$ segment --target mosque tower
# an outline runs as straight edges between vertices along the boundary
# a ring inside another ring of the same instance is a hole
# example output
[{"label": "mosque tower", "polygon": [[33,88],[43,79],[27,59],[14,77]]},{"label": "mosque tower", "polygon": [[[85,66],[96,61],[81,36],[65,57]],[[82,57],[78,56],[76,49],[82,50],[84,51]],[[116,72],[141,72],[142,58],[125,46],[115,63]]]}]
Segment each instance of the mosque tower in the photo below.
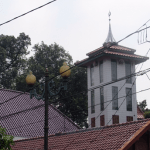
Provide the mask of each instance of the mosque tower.
[{"label": "mosque tower", "polygon": [[135,72],[135,65],[136,65],[145,61],[149,58],[147,57],[141,56],[134,54],[136,50],[124,46],[118,45],[113,36],[111,29],[110,16],[111,15],[109,12],[109,29],[107,38],[102,47],[96,49],[86,54],[89,57],[74,64],[77,66],[82,67],[86,67],[87,71],[88,105],[88,120],[90,127],[97,127],[109,125],[119,123],[124,123],[130,121],[137,121],[137,101],[135,92],[136,92],[136,87],[135,76],[130,78],[117,81],[121,78],[123,78]]}]

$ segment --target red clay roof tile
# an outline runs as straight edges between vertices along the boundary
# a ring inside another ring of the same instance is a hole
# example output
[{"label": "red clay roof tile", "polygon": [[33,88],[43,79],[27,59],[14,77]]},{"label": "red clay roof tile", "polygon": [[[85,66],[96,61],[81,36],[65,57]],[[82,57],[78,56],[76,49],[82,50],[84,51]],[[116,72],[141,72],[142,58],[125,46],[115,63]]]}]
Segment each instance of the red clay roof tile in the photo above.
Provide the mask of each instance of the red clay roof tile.
[{"label": "red clay roof tile", "polygon": [[136,58],[142,59],[147,58],[149,57],[139,56],[141,55],[130,54],[117,52],[113,52],[111,51],[105,50],[104,53],[109,54],[121,56],[131,57]]},{"label": "red clay roof tile", "polygon": [[[120,45],[114,45],[109,48],[111,49],[115,49],[129,52],[135,52],[135,50],[130,48],[125,47]],[[90,52],[86,54],[88,56],[104,48],[104,46],[103,46],[99,48],[97,48],[97,49]]]},{"label": "red clay roof tile", "polygon": [[[48,142],[49,144],[49,149],[54,150],[73,150],[78,149],[76,150],[90,149],[88,150],[95,149],[99,149],[106,150],[110,149],[117,150],[121,148],[125,143],[131,140],[134,135],[137,135],[137,133],[142,133],[136,131],[142,131],[149,130],[150,126],[143,126],[146,125],[149,121],[150,123],[150,119],[145,119],[143,120],[137,121],[114,125],[102,127],[91,129],[81,130],[77,132],[75,132],[67,133],[55,136],[49,136]],[[38,148],[42,150],[44,146],[44,139],[42,138],[38,138],[36,139],[29,139],[25,140],[15,141],[15,146],[11,146],[13,150],[17,150],[21,149],[22,150],[34,148],[32,149],[34,150]],[[138,130],[142,128],[144,130]]]}]

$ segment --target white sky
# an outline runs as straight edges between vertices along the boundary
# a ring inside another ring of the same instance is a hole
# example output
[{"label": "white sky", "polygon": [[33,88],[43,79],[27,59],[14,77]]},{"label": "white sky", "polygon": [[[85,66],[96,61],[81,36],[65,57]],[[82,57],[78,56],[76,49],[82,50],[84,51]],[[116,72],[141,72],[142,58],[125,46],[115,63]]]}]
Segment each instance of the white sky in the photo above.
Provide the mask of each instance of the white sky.
[{"label": "white sky", "polygon": [[[0,26],[0,34],[9,35],[13,35],[16,37],[22,32],[30,36],[32,45],[29,49],[31,51],[34,44],[41,43],[41,41],[49,45],[55,42],[63,47],[67,51],[68,51],[73,58],[73,62],[86,58],[86,53],[87,53],[97,48],[102,46],[107,36],[108,32],[108,15],[109,9],[111,12],[111,20],[112,32],[114,37],[116,41],[118,41],[126,36],[131,33],[135,31],[150,19],[150,10],[149,8],[150,4],[150,0],[104,0],[106,1],[98,0],[57,0],[57,1],[46,6],[29,14],[2,26]],[[0,23],[2,23],[17,16],[46,3],[51,0],[0,0]],[[137,33],[119,44],[131,48],[138,50],[135,53],[144,56],[150,47],[150,43],[145,43],[138,46],[137,39]],[[147,75],[142,76],[137,78],[137,91],[148,88],[150,87],[150,82],[146,76]],[[148,108],[150,108],[150,90],[137,95],[137,100],[140,101],[146,99],[148,103]],[[146,69],[150,67],[150,59],[146,62],[145,62],[142,69]],[[148,29],[148,39],[150,42],[150,29]],[[150,22],[148,22],[146,26],[150,26]],[[149,51],[148,57],[150,57],[150,53]],[[150,78],[150,73],[148,73],[148,74]]]}]

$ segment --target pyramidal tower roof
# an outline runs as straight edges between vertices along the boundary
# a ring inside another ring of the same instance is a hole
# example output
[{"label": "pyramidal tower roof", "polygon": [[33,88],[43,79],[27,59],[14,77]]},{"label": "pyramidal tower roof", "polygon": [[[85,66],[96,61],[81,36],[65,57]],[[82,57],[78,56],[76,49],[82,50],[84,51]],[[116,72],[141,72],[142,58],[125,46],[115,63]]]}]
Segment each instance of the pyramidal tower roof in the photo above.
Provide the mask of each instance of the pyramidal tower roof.
[{"label": "pyramidal tower roof", "polygon": [[111,29],[111,22],[110,24],[111,19],[110,18],[111,13],[110,11],[108,15],[109,17],[109,29],[107,39],[106,37],[105,43],[111,43],[116,42],[113,36]]}]

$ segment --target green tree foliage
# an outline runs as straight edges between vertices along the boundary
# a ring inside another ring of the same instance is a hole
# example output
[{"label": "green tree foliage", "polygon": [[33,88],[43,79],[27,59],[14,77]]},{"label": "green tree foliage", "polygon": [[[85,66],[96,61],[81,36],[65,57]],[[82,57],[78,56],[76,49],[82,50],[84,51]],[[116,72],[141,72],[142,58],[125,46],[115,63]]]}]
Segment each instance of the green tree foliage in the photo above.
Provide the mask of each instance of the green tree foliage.
[{"label": "green tree foliage", "polygon": [[143,112],[145,112],[147,104],[146,100],[141,101],[143,102],[139,102],[138,106],[142,109]]},{"label": "green tree foliage", "polygon": [[150,118],[150,109],[148,112],[147,110],[144,114],[144,118],[147,119],[145,118]]},{"label": "green tree foliage", "polygon": [[76,67],[74,67],[71,71],[71,75],[69,79],[68,86],[68,90],[63,92],[62,91],[60,95],[59,96],[58,102],[59,101],[58,109],[65,114],[75,122],[81,127],[88,127],[87,121],[88,111],[87,94],[87,75],[86,68]]},{"label": "green tree foliage", "polygon": [[[52,97],[50,101],[55,101],[54,105],[62,112],[70,118],[75,122],[82,127],[87,125],[86,121],[87,117],[87,97],[86,92],[82,94],[76,94],[87,90],[87,80],[86,69],[84,68],[80,68],[76,67],[71,70],[71,75],[69,78],[68,87],[67,91],[61,91],[61,92],[58,96]],[[64,50],[64,48],[55,43],[56,44],[47,45],[43,42],[40,44],[36,44],[33,48],[34,52],[35,52],[34,56],[30,57],[27,63],[28,69],[23,71],[26,74],[30,69],[36,77],[37,81],[37,83],[44,82],[45,70],[45,68],[48,68],[49,74],[49,78],[55,77],[59,74],[59,70],[60,68],[63,64],[63,62],[67,62],[68,66],[72,66],[72,58],[69,53]],[[24,91],[25,84],[26,86],[25,79],[26,75],[24,75],[19,77],[16,79],[16,89]],[[60,76],[57,77],[53,79],[56,83],[57,88],[54,90],[57,90],[62,80]],[[35,89],[39,92],[40,92],[40,89]]]},{"label": "green tree foliage", "polygon": [[19,72],[25,67],[26,67],[26,55],[28,54],[27,49],[30,44],[30,40],[29,36],[25,35],[24,33],[20,33],[20,34],[16,39],[14,36],[0,35],[0,87],[10,89],[14,88],[15,84],[15,80]]},{"label": "green tree foliage", "polygon": [[1,128],[0,126],[0,150],[12,150],[11,145],[14,145],[13,139],[14,137],[10,135],[7,135],[6,133],[6,129],[5,128]]}]

